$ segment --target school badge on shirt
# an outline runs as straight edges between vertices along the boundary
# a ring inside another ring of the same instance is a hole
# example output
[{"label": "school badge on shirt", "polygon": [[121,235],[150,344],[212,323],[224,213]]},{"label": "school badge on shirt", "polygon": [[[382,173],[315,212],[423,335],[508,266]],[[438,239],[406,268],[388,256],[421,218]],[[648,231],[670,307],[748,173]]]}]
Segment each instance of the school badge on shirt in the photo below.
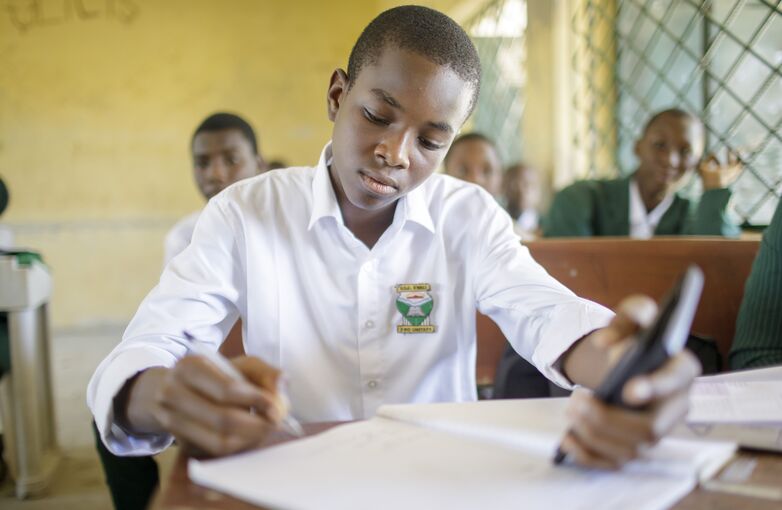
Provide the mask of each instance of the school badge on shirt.
[{"label": "school badge on shirt", "polygon": [[417,283],[415,284],[400,284],[395,287],[397,293],[396,304],[396,308],[402,314],[402,319],[401,323],[397,325],[397,333],[407,334],[412,333],[434,333],[437,327],[431,324],[431,313],[433,309],[434,301],[430,293],[431,289],[431,285],[424,283]]}]

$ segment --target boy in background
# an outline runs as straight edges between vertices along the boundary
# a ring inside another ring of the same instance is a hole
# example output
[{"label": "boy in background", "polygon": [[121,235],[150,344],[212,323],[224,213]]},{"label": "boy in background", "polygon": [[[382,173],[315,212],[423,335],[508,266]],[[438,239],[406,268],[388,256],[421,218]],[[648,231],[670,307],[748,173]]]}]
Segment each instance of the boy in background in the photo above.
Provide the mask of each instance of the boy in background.
[{"label": "boy in background", "polygon": [[[723,166],[713,155],[701,162],[704,149],[704,127],[699,118],[680,109],[669,109],[653,115],[646,125],[634,149],[640,163],[633,175],[616,179],[579,181],[565,188],[556,194],[543,225],[543,236],[548,237],[602,236],[626,236],[643,239],[658,235],[715,235],[734,237],[739,236],[740,230],[726,218],[726,208],[732,193],[728,188],[741,171],[742,167],[734,155],[729,155],[727,163]],[[696,169],[702,181],[704,191],[699,203],[693,203],[676,193]]]},{"label": "boy in background", "polygon": [[[248,122],[237,115],[223,112],[210,115],[196,128],[191,141],[191,148],[193,167],[193,175],[200,192],[207,201],[228,186],[240,180],[258,175],[266,170],[266,165],[259,151],[255,132]],[[164,264],[166,264],[189,244],[192,234],[201,211],[197,211],[190,214],[175,224],[166,236],[164,244]]]}]

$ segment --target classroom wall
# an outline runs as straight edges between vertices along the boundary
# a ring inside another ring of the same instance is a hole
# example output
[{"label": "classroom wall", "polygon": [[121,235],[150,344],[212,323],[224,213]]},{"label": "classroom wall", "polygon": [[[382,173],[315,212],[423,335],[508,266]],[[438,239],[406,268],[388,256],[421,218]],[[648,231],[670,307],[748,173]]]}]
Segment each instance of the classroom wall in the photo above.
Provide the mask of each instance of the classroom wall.
[{"label": "classroom wall", "polygon": [[[160,275],[164,234],[177,219],[202,205],[191,177],[188,146],[192,130],[204,116],[216,110],[240,111],[256,126],[266,158],[282,158],[291,164],[313,164],[330,135],[324,99],[330,73],[335,67],[346,66],[349,51],[362,28],[378,12],[401,2],[350,0],[335,1],[223,0],[8,0],[0,15],[0,172],[12,192],[11,203],[2,220],[14,229],[18,244],[41,251],[54,274],[55,292],[51,309],[53,327],[62,328],[125,323]],[[454,0],[435,0],[428,4],[445,11],[465,3]]]}]

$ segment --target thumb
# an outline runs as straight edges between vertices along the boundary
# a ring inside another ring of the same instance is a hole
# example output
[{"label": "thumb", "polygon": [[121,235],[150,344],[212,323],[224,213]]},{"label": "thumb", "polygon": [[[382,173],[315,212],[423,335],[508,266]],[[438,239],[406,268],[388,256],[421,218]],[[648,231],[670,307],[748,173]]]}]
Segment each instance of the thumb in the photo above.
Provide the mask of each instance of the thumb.
[{"label": "thumb", "polygon": [[273,393],[277,392],[277,386],[281,373],[278,369],[266,363],[258,357],[252,356],[240,356],[231,360],[248,381],[263,389]]},{"label": "thumb", "polygon": [[605,348],[618,343],[637,332],[641,328],[647,327],[652,324],[657,313],[657,303],[648,296],[639,294],[630,296],[622,300],[616,308],[616,314],[607,327],[597,331],[592,336],[593,341],[597,347]]}]

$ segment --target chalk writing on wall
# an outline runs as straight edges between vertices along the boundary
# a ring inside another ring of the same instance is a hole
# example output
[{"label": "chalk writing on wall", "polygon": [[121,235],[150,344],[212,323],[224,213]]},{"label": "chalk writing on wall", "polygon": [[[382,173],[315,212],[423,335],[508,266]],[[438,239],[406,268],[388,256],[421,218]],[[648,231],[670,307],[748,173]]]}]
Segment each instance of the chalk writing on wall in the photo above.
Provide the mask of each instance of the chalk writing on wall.
[{"label": "chalk writing on wall", "polygon": [[10,22],[19,32],[24,33],[34,29],[59,25],[100,19],[107,20],[113,20],[123,24],[130,24],[140,15],[140,7],[135,0],[6,0],[3,5],[6,15]]}]

